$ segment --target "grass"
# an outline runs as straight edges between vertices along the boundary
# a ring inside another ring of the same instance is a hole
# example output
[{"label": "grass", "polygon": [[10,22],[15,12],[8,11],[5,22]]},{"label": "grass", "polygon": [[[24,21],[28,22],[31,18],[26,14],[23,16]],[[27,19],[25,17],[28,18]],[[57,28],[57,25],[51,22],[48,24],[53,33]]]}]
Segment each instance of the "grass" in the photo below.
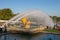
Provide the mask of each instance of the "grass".
[{"label": "grass", "polygon": [[54,30],[43,30],[49,32],[53,32],[60,33],[60,31],[56,29]]}]

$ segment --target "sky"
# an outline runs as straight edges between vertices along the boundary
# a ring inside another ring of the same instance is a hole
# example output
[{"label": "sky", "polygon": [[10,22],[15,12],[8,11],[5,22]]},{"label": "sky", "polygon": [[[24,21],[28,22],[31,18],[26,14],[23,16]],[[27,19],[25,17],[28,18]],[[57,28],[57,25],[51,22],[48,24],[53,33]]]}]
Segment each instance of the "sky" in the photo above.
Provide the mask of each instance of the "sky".
[{"label": "sky", "polygon": [[13,13],[17,14],[15,13],[19,13],[23,11],[35,9],[41,10],[48,14],[48,15],[55,16],[60,16],[60,0],[0,0],[0,9],[6,8],[10,8],[13,12]]}]

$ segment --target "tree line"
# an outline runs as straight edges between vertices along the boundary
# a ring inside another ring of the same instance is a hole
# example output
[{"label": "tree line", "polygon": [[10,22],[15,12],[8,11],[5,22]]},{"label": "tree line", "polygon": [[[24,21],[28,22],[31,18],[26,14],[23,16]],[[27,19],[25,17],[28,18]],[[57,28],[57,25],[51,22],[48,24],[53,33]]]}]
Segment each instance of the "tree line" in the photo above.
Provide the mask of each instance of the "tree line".
[{"label": "tree line", "polygon": [[50,16],[53,20],[53,21],[57,23],[60,22],[60,17],[56,16]]}]

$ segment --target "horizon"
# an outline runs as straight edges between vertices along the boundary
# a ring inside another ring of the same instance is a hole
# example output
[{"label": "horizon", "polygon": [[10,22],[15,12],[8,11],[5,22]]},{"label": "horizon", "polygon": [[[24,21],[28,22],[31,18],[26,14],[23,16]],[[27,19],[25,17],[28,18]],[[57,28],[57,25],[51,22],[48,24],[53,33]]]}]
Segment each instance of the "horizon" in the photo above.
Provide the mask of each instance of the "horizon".
[{"label": "horizon", "polygon": [[60,17],[60,10],[59,12],[60,8],[60,4],[59,6],[60,2],[60,0],[6,0],[8,1],[4,0],[6,1],[2,0],[0,2],[0,5],[1,3],[0,9],[6,8],[10,8],[13,12],[13,13],[17,14],[15,13],[20,13],[30,9],[37,9],[47,13],[48,15],[52,16],[56,16]]}]

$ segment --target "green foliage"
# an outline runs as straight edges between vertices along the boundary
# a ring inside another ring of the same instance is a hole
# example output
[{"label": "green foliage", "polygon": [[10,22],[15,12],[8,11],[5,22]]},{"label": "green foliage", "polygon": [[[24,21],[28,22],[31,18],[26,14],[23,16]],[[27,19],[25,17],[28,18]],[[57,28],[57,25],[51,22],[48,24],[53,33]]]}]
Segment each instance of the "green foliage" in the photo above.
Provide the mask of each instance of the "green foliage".
[{"label": "green foliage", "polygon": [[12,10],[8,8],[3,8],[5,9],[0,9],[0,19],[3,20],[8,20],[14,16],[16,14],[13,14]]},{"label": "green foliage", "polygon": [[60,17],[54,16],[50,16],[54,21],[58,23],[60,21]]},{"label": "green foliage", "polygon": [[49,32],[53,32],[60,33],[60,31],[56,29],[54,30],[45,30],[43,31]]},{"label": "green foliage", "polygon": [[60,17],[59,18],[58,16],[57,21],[60,21]]}]

